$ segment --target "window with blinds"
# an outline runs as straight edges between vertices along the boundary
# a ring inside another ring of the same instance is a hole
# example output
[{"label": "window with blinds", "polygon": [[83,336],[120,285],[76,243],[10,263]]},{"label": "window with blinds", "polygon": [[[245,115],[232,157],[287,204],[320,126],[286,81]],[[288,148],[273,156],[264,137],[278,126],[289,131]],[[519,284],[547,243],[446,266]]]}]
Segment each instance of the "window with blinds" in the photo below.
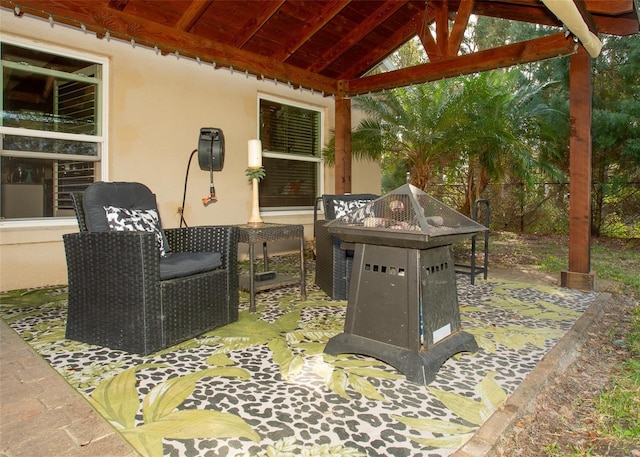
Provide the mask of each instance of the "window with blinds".
[{"label": "window with blinds", "polygon": [[29,43],[2,41],[0,45],[1,56],[0,67],[2,71],[0,133],[2,137],[0,144],[2,187],[2,199],[0,207],[0,217],[5,219],[68,216],[73,215],[70,203],[70,192],[83,190],[95,180],[106,140],[102,135],[101,110],[106,98],[102,83],[104,64],[80,57],[73,57],[57,49],[41,48]]},{"label": "window with blinds", "polygon": [[263,164],[266,175],[260,184],[260,207],[264,210],[301,210],[312,209],[319,189],[319,176],[321,153],[322,112],[311,107],[297,106],[270,99],[260,98],[260,137],[263,149]]}]

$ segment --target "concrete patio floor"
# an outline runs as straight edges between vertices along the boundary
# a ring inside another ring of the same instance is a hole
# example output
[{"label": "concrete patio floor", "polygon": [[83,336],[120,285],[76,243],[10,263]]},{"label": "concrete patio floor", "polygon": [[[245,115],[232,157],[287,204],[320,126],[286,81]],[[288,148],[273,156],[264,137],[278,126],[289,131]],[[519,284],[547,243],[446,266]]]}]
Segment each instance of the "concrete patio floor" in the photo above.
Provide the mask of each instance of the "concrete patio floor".
[{"label": "concrete patio floor", "polygon": [[[0,320],[0,457],[12,457],[44,455],[59,456],[136,456],[137,454],[103,418],[97,414],[81,396],[15,332]],[[590,327],[597,324],[598,317],[605,307],[610,295],[605,293],[599,295],[571,329],[542,360],[504,404],[484,423],[471,440],[453,455],[461,457],[491,456],[496,443],[530,407],[550,376],[565,369],[574,361]],[[503,270],[491,269],[490,277],[508,279],[552,285],[557,285],[556,278],[533,271]]]}]

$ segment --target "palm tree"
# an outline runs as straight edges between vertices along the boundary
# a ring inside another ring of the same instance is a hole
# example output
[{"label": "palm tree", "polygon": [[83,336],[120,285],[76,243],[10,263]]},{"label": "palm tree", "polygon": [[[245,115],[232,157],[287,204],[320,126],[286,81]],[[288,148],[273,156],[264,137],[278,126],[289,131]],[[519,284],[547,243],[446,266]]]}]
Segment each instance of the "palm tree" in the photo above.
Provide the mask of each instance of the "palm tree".
[{"label": "palm tree", "polygon": [[463,87],[464,130],[465,134],[460,144],[463,163],[457,170],[463,176],[466,192],[466,200],[462,210],[468,213],[474,200],[479,198],[490,182],[508,180],[522,183],[528,187],[534,184],[535,178],[542,172],[554,175],[558,173],[546,155],[539,153],[543,142],[552,141],[554,130],[548,125],[553,111],[543,100],[542,93],[546,85],[538,85],[530,83],[518,72],[495,71],[468,78]]},{"label": "palm tree", "polygon": [[[466,191],[461,210],[468,214],[473,200],[479,197],[490,182],[510,178],[530,184],[539,170],[554,171],[538,152],[541,140],[539,135],[551,133],[546,121],[551,109],[541,101],[544,86],[528,83],[519,71],[495,71],[393,90],[379,95],[360,96],[354,99],[354,106],[364,112],[366,117],[354,131],[352,138],[352,150],[355,158],[382,159],[384,166],[410,171],[412,184],[426,191],[432,182],[459,182]],[[325,159],[332,160],[332,142],[325,150]]]},{"label": "palm tree", "polygon": [[[459,138],[458,108],[460,91],[451,89],[454,85],[451,79],[440,83],[419,85],[397,89],[380,94],[360,96],[354,99],[354,107],[364,112],[367,116],[352,133],[352,153],[355,158],[382,159],[394,167],[404,166],[411,174],[411,183],[426,190],[433,175],[446,168],[456,158],[451,147],[451,142]],[[330,163],[334,161],[333,139],[324,152],[325,159]]]}]

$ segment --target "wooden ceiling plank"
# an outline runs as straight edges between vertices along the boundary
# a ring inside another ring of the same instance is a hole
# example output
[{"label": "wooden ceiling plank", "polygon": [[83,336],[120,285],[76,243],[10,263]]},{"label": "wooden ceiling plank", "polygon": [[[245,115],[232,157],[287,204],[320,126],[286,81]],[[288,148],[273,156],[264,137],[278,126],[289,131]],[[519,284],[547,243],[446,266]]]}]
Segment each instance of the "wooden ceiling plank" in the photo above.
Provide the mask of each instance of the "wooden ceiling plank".
[{"label": "wooden ceiling plank", "polygon": [[119,11],[123,11],[125,8],[128,2],[128,0],[109,0],[108,5],[109,7]]},{"label": "wooden ceiling plank", "polygon": [[348,71],[344,72],[335,79],[344,80],[349,80],[360,76],[371,69],[399,47],[418,33],[418,27],[422,22],[423,10],[419,10],[412,19],[407,22],[404,27],[400,28],[386,40],[379,45],[360,60],[352,63]]},{"label": "wooden ceiling plank", "polygon": [[306,69],[310,71],[319,73],[360,40],[388,18],[404,5],[404,1],[391,0],[387,0],[380,6],[365,20],[352,30],[335,45],[322,55],[320,59],[314,64]]},{"label": "wooden ceiling plank", "polygon": [[475,1],[473,0],[462,0],[458,9],[457,12],[452,30],[449,39],[447,56],[453,56],[457,55],[464,37],[464,33],[468,25],[469,19],[471,15]]},{"label": "wooden ceiling plank", "polygon": [[237,47],[241,49],[283,5],[286,0],[281,0],[279,1],[272,1],[259,3],[263,7],[255,16],[255,17],[246,23],[238,34],[234,44]]},{"label": "wooden ceiling plank", "polygon": [[189,32],[193,26],[212,3],[212,0],[192,0],[192,1],[178,21],[175,26],[175,28],[181,31]]},{"label": "wooden ceiling plank", "polygon": [[297,36],[295,40],[283,47],[281,53],[277,53],[273,58],[280,61],[285,61],[301,47],[314,35],[336,16],[348,3],[342,0],[325,1],[323,10],[317,14],[309,21],[309,25],[304,32]]},{"label": "wooden ceiling plank", "polygon": [[563,32],[543,37],[486,50],[472,54],[468,54],[381,74],[374,75],[349,81],[349,95],[353,96],[361,94],[428,82],[505,67],[575,53],[575,44],[570,37],[565,37]]},{"label": "wooden ceiling plank", "polygon": [[[328,94],[337,94],[337,82],[333,79],[309,72],[305,70],[204,38],[136,17],[114,10],[96,2],[85,2],[46,0],[22,0],[21,5],[23,13],[46,18],[53,14],[55,21],[78,27],[83,23],[86,28],[100,34],[108,30],[112,37],[128,40],[134,37],[140,45],[152,46],[155,44],[164,51],[172,52],[176,50],[187,56],[199,57],[203,61],[214,61],[218,67],[232,67],[241,71],[247,71],[258,76],[291,83],[295,86],[300,86]],[[9,1],[1,0],[2,7],[7,5]]]}]

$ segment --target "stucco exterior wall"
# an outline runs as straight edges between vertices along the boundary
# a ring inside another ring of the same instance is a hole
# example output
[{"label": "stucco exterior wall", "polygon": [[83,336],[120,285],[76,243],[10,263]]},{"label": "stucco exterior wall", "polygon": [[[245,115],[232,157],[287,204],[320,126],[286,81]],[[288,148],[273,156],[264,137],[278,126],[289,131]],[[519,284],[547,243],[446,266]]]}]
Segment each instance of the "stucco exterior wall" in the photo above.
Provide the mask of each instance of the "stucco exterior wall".
[{"label": "stucco exterior wall", "polygon": [[[151,49],[112,39],[97,39],[94,34],[28,17],[15,17],[12,11],[1,9],[0,16],[2,34],[70,48],[108,58],[110,62],[108,115],[109,147],[103,179],[111,181],[141,181],[156,193],[164,227],[179,227],[178,209],[182,202],[185,174],[190,153],[197,148],[200,127],[218,127],[224,132],[226,147],[224,170],[214,173],[214,182],[218,201],[204,207],[200,200],[209,194],[209,173],[200,170],[194,155],[189,174],[184,217],[189,225],[222,224],[241,224],[248,221],[251,211],[251,188],[244,174],[247,163],[247,141],[258,136],[258,93],[317,106],[325,112],[325,143],[334,124],[334,99],[316,93],[291,89],[283,82],[260,81],[253,77],[173,55],[159,56]],[[4,290],[66,283],[66,264],[61,237],[63,233],[78,231],[74,218],[38,221],[0,221],[0,290]],[[380,169],[376,162],[353,162],[352,192],[380,192]],[[265,222],[305,224],[305,237],[312,238],[312,211],[293,214],[262,214]],[[333,193],[333,169],[325,166],[325,193]],[[287,250],[286,242],[281,248]]]}]

